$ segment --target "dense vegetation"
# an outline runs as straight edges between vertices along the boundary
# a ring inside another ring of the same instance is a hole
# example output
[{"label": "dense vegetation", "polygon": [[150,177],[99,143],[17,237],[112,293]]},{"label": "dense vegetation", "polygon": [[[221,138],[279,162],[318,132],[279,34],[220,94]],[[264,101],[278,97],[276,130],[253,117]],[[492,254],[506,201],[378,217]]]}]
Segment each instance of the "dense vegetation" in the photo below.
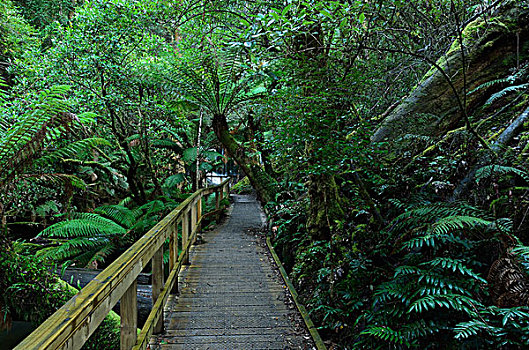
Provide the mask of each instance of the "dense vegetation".
[{"label": "dense vegetation", "polygon": [[[41,0],[7,0],[0,4],[0,213],[2,218],[1,255],[8,269],[0,269],[2,322],[11,318],[38,321],[57,307],[64,293],[41,262],[51,265],[104,266],[202,183],[206,173],[233,159],[247,178],[238,188],[253,187],[268,213],[273,240],[313,318],[328,343],[340,348],[489,348],[522,348],[529,345],[529,173],[528,169],[529,125],[529,10],[523,1],[511,0],[250,1],[126,0],[45,1]],[[42,300],[47,306],[35,314],[29,299]]]}]

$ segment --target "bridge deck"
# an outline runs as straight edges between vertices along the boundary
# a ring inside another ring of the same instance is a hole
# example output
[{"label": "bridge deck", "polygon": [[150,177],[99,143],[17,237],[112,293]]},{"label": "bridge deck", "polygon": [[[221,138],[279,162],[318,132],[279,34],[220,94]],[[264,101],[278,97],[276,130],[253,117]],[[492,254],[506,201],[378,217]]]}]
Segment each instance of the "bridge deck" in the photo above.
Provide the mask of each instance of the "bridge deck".
[{"label": "bridge deck", "polygon": [[247,230],[262,227],[262,218],[260,208],[255,200],[248,196],[235,196],[235,203],[227,222],[213,231],[203,235],[204,243],[196,246],[191,254],[191,264],[181,276],[181,290],[179,296],[169,299],[165,309],[165,333],[152,337],[150,349],[312,349],[312,344],[306,339],[305,332],[299,329],[300,319],[293,307],[289,307],[284,303],[287,299],[285,287],[273,267],[265,248],[259,243],[257,237]]}]

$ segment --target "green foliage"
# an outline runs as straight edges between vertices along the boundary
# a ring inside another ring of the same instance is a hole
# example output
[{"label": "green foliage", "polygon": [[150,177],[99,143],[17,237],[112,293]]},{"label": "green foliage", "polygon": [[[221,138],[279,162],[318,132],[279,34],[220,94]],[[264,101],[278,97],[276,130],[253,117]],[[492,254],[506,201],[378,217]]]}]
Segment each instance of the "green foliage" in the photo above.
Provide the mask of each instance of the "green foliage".
[{"label": "green foliage", "polygon": [[73,16],[74,7],[83,2],[78,0],[12,0],[20,9],[27,21],[38,28],[46,27],[56,21],[63,23],[67,22],[69,16]]},{"label": "green foliage", "polygon": [[16,9],[11,0],[4,0],[0,5],[0,73],[3,73],[7,66],[11,64],[13,60],[21,56],[26,49],[36,44],[36,40],[33,36],[34,30],[20,14],[19,9]]},{"label": "green foliage", "polygon": [[499,228],[506,228],[504,220],[490,220],[484,212],[466,205],[451,204],[447,205],[430,205],[411,209],[396,218],[389,231],[390,237],[401,236],[399,245],[395,248],[400,250],[402,264],[394,268],[393,276],[378,286],[375,290],[371,309],[357,321],[366,323],[357,346],[383,348],[389,345],[397,347],[428,347],[434,338],[451,348],[479,345],[485,347],[502,344],[527,344],[526,340],[520,339],[520,332],[527,327],[526,322],[509,324],[498,322],[510,313],[515,319],[526,314],[526,308],[501,309],[487,306],[487,282],[483,277],[483,266],[486,262],[480,252],[486,246],[494,242],[505,232]]},{"label": "green foliage", "polygon": [[243,103],[262,96],[262,90],[258,89],[264,77],[245,68],[243,58],[238,52],[224,52],[223,53],[205,54],[192,59],[188,62],[179,59],[175,66],[170,66],[164,73],[169,82],[167,88],[175,94],[176,99],[204,109],[212,116],[218,115],[227,116]]},{"label": "green foliage", "polygon": [[178,203],[171,201],[154,200],[134,209],[130,209],[122,205],[106,205],[95,208],[92,213],[71,213],[67,219],[54,224],[41,231],[38,236],[49,239],[52,244],[38,251],[37,256],[58,262],[62,262],[66,265],[74,265],[83,267],[93,264],[104,263],[106,258],[112,255],[116,255],[133,243],[153,226],[170,210],[174,209]]},{"label": "green foliage", "polygon": [[[495,102],[502,99],[511,93],[521,91],[520,95],[526,95],[529,87],[529,83],[527,83],[529,76],[527,70],[529,66],[526,65],[516,70],[511,74],[504,78],[496,79],[484,83],[468,93],[470,95],[481,91],[481,90],[498,90],[492,93],[483,106],[485,108],[491,106]],[[498,91],[499,86],[501,89]]]},{"label": "green foliage", "polygon": [[493,176],[499,176],[497,177],[504,176],[510,174],[518,175],[520,177],[525,180],[526,183],[529,183],[529,175],[526,171],[512,167],[496,165],[490,165],[479,168],[476,172],[475,177],[476,183],[483,179],[492,177]]},{"label": "green foliage", "polygon": [[0,303],[2,310],[0,310],[0,316],[3,317],[7,314],[11,314],[15,319],[30,321],[36,324],[40,323],[50,315],[68,299],[71,295],[64,292],[57,283],[57,278],[50,273],[52,267],[41,259],[31,256],[20,255],[7,248],[0,251],[0,290],[3,291],[1,296]]}]

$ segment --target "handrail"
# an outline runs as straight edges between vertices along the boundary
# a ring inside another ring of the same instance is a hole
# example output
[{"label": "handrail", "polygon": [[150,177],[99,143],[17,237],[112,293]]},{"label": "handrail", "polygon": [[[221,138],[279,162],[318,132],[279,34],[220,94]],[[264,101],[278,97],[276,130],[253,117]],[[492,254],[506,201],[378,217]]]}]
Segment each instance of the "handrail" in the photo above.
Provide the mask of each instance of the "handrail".
[{"label": "handrail", "polygon": [[[147,347],[150,336],[163,330],[163,307],[170,293],[178,293],[178,275],[183,265],[189,264],[189,251],[196,238],[203,218],[207,215],[218,213],[221,209],[221,201],[229,192],[229,178],[219,185],[198,190],[158,223],[59,309],[18,345],[14,350],[31,350],[80,349],[114,306],[120,299],[121,329],[121,350],[143,350]],[[139,336],[137,334],[137,277],[151,260],[152,262],[152,278],[153,308]],[[163,244],[169,237],[169,277],[164,284],[163,265]],[[216,209],[202,216],[202,198],[215,193]],[[178,229],[181,223],[181,239],[178,238]],[[181,252],[178,256],[178,247],[181,247]]]}]

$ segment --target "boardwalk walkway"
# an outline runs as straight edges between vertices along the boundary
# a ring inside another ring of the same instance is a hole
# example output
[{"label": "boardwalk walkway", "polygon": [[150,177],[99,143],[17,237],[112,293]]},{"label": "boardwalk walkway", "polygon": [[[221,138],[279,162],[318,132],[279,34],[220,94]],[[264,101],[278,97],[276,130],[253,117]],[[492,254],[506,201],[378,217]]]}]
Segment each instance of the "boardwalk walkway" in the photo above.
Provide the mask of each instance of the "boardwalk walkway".
[{"label": "boardwalk walkway", "polygon": [[270,264],[270,259],[256,237],[248,229],[262,227],[261,209],[251,196],[235,196],[235,202],[227,222],[213,231],[203,235],[205,243],[196,246],[191,256],[191,264],[182,274],[180,295],[168,301],[165,310],[165,333],[152,338],[151,349],[312,349],[303,332],[296,328],[294,320],[299,319],[295,312],[285,304],[286,295],[285,288]]}]

